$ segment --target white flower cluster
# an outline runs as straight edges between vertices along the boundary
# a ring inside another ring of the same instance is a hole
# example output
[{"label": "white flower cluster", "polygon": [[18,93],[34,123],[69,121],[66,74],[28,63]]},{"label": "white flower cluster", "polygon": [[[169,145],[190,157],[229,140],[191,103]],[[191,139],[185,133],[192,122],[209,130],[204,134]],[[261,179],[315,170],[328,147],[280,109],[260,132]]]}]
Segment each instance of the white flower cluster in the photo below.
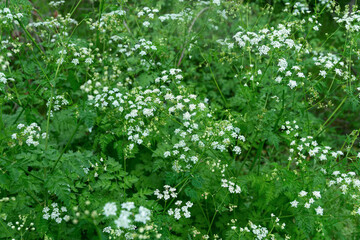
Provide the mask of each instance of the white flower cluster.
[{"label": "white flower cluster", "polygon": [[336,158],[345,154],[341,151],[331,151],[331,147],[327,146],[320,146],[315,139],[311,136],[303,137],[299,138],[299,127],[296,123],[296,121],[290,122],[291,121],[286,121],[285,125],[281,125],[281,129],[286,132],[287,135],[290,135],[291,142],[290,143],[290,147],[289,151],[293,154],[288,159],[289,161],[296,160],[297,165],[304,162],[309,162],[304,160],[309,157],[315,160],[324,161]]},{"label": "white flower cluster", "polygon": [[[178,85],[183,78],[184,77],[180,74],[182,71],[181,69],[177,69],[173,68],[169,70],[170,71],[165,70],[161,72],[162,76],[155,79],[155,83],[171,83],[171,81],[176,81],[176,82]],[[169,98],[170,98],[170,96],[166,97]]]},{"label": "white flower cluster", "polygon": [[[301,50],[307,53],[309,53],[308,49],[304,48],[300,42],[295,42],[291,37],[291,28],[294,23],[289,23],[286,25],[280,24],[275,28],[268,29],[266,28],[262,29],[257,32],[253,32],[241,31],[236,33],[233,38],[239,47],[245,51],[250,51],[259,56],[268,55],[272,52],[281,50],[284,51],[295,51],[299,52]],[[278,64],[278,76],[275,77],[275,82],[280,83],[285,80],[290,89],[294,89],[298,86],[303,84],[303,80],[306,76],[301,70],[300,66],[293,66],[289,69],[288,59],[280,58]],[[222,45],[228,45],[229,49],[233,46],[228,42],[223,42]],[[253,81],[255,76],[251,74],[249,79]],[[258,70],[257,72],[260,77],[262,75],[262,71]],[[257,86],[260,82],[256,82]],[[249,66],[253,68],[253,65]],[[247,87],[247,84],[243,85]]]},{"label": "white flower cluster", "polygon": [[289,85],[290,89],[292,89],[296,87],[297,86],[297,82],[293,80],[289,80],[288,87]]},{"label": "white flower cluster", "polygon": [[[121,210],[119,216],[114,222],[118,230],[115,232],[116,236],[121,236],[125,231],[123,230],[131,231],[136,229],[136,223],[140,223],[145,224],[152,219],[150,218],[151,214],[151,211],[141,205],[138,209],[138,211],[135,215],[134,210],[136,208],[134,202],[125,202],[121,204]],[[105,217],[113,216],[117,216],[117,207],[115,202],[109,202],[111,203],[106,203],[103,209]],[[107,227],[103,231],[111,234],[115,234],[111,227]],[[130,233],[129,231],[125,236]]]},{"label": "white flower cluster", "polygon": [[341,60],[340,62],[341,58],[332,53],[328,53],[325,55],[322,53],[314,52],[315,56],[311,59],[313,60],[315,65],[321,67],[321,68],[318,74],[324,78],[326,77],[330,70],[336,75],[341,76],[346,80],[350,80],[348,79],[354,80],[357,78],[353,75],[346,69],[347,65],[342,61]]},{"label": "white flower cluster", "polygon": [[13,24],[19,25],[19,21],[18,23],[17,19],[23,18],[23,14],[19,13],[15,14],[13,14],[9,8],[2,8],[4,9],[0,9],[0,24],[7,25],[11,24],[9,23],[15,23]]},{"label": "white flower cluster", "polygon": [[58,52],[59,56],[56,62],[56,64],[60,65],[64,63],[65,62],[65,58],[67,54],[67,52],[64,48],[63,50],[61,50]]},{"label": "white flower cluster", "polygon": [[141,11],[139,11],[137,15],[139,18],[145,16],[150,17],[148,18],[153,19],[154,17],[154,13],[158,13],[160,11],[157,9],[152,9],[148,7],[144,7]]},{"label": "white flower cluster", "polygon": [[[298,51],[302,48],[302,44],[299,43],[297,44],[290,38],[291,30],[285,26],[279,23],[277,29],[271,28],[270,30],[266,28],[259,31],[259,34],[252,32],[243,32],[241,31],[236,33],[233,37],[236,43],[238,44],[240,48],[244,48],[246,45],[250,45],[252,47],[251,50],[256,52],[260,55],[268,55],[268,52],[272,49],[278,49],[282,48],[288,50],[294,49]],[[267,43],[261,43],[267,41],[271,41],[267,46]]]},{"label": "white flower cluster", "polygon": [[170,20],[175,20],[181,22],[188,21],[192,19],[193,17],[193,11],[189,8],[187,8],[178,13],[166,14],[163,15],[158,17],[161,22],[164,22]]},{"label": "white flower cluster", "polygon": [[103,209],[104,210],[104,214],[107,218],[108,217],[112,215],[116,215],[117,213],[116,214],[117,210],[117,206],[116,203],[112,202],[108,202],[110,203],[106,203]]},{"label": "white flower cluster", "polygon": [[[174,145],[170,155],[174,157],[180,156],[180,159],[176,159],[172,168],[176,171],[182,171],[184,170],[183,166],[185,165],[185,169],[191,169],[193,165],[199,161],[198,157],[192,154],[190,146],[196,143],[201,149],[205,147],[205,142],[209,139],[213,139],[210,143],[211,149],[223,152],[230,147],[234,145],[232,149],[235,154],[241,154],[241,149],[239,146],[234,146],[236,141],[237,139],[244,142],[245,140],[245,136],[239,134],[240,130],[239,128],[235,127],[228,121],[212,122],[212,126],[203,126],[205,129],[198,127],[202,125],[199,125],[196,120],[192,120],[192,124],[185,122],[184,126],[185,130],[177,129],[175,131],[175,136],[180,136],[182,139]],[[206,112],[210,110],[207,107],[202,110],[204,115],[211,119],[211,114],[206,114]],[[185,112],[182,117],[185,120],[191,116]],[[190,109],[192,105],[196,107],[195,103],[190,105]],[[199,111],[192,114],[199,114]],[[198,106],[201,108],[201,102]],[[188,133],[192,133],[190,137]],[[186,157],[187,154],[190,157]]]},{"label": "white flower cluster", "polygon": [[241,189],[240,186],[239,186],[233,182],[225,179],[222,179],[221,182],[222,182],[221,187],[226,188],[228,188],[229,192],[232,193],[241,193]]},{"label": "white flower cluster", "polygon": [[[231,225],[232,225],[231,229],[236,232],[239,237],[239,239],[256,239],[260,240],[265,239],[277,239],[274,234],[270,233],[276,228],[280,231],[284,230],[286,225],[285,223],[280,224],[280,219],[277,217],[272,213],[271,216],[271,220],[272,228],[270,225],[271,231],[270,231],[265,227],[260,226],[262,225],[257,225],[250,221],[248,223],[245,227],[238,227],[235,225],[238,219],[231,219]],[[285,234],[284,239],[286,240],[291,239],[291,237]]]},{"label": "white flower cluster", "polygon": [[[148,17],[150,19],[154,19],[155,13],[157,13],[160,11],[157,9],[152,9],[148,7],[144,7],[141,11],[139,11],[137,15],[138,17],[139,18],[144,17],[142,18]],[[144,21],[142,25],[147,28],[148,27],[150,26],[150,22],[148,21]]]},{"label": "white flower cluster", "polygon": [[[72,64],[77,65],[82,62],[86,63],[86,64],[90,65],[94,62],[95,58],[95,57],[91,48],[81,47],[82,48],[78,49],[73,48],[73,54],[74,58],[71,61]],[[75,47],[73,46],[71,45],[71,47]],[[99,60],[100,62],[100,59]]]},{"label": "white flower cluster", "polygon": [[[69,101],[62,95],[58,95],[58,96],[53,97],[52,104],[51,116],[52,116],[52,112],[54,111],[58,111],[62,108],[61,107],[69,105]],[[49,107],[51,99],[49,99],[46,105],[48,107]]]},{"label": "white flower cluster", "polygon": [[[8,221],[7,226],[14,230],[20,231],[23,236],[26,231],[35,231],[34,223],[32,222],[27,222],[28,218],[28,216],[19,215],[18,217],[19,217],[18,221],[14,222],[9,222]],[[2,220],[6,220],[6,218]]]},{"label": "white flower cluster", "polygon": [[[321,195],[320,191],[313,191],[312,194],[313,197],[310,196],[310,193],[308,197],[308,192],[307,192],[303,190],[299,192],[299,197],[302,199],[300,200],[305,202],[304,205],[305,208],[310,209],[311,205],[316,202],[314,201],[317,199],[321,199]],[[317,215],[323,215],[323,208],[320,206],[319,205],[316,209],[315,207],[315,211]],[[291,202],[290,201],[291,207],[296,208],[298,207],[299,201],[295,200]],[[308,200],[305,200],[306,199]]]},{"label": "white flower cluster", "polygon": [[[232,123],[228,121],[224,120],[226,121],[221,121],[214,124],[214,127],[210,128],[207,129],[207,133],[208,137],[213,137],[213,142],[212,140],[211,145],[214,150],[218,150],[221,152],[225,151],[226,149],[232,145],[234,141],[241,140],[239,141],[245,142],[245,138],[244,136],[240,134],[240,130],[238,127],[234,127]],[[234,146],[232,150],[237,154],[241,154],[241,148],[237,146]]]},{"label": "white flower cluster", "polygon": [[14,81],[14,79],[12,78],[6,78],[5,74],[1,72],[0,73],[0,83],[7,84],[8,81]]},{"label": "white flower cluster", "polygon": [[[51,42],[55,42],[55,38],[61,36],[68,36],[68,32],[67,31],[71,25],[76,25],[79,23],[74,19],[70,18],[70,15],[62,16],[59,14],[56,18],[52,17],[43,21],[30,22],[26,27],[32,29],[36,30],[33,28],[43,27],[47,29],[49,28],[52,29],[60,29],[65,32],[63,32],[58,34],[51,35],[48,37],[52,37]],[[45,37],[44,32],[40,33],[40,37]]]},{"label": "white flower cluster", "polygon": [[274,222],[273,221],[274,227],[280,227],[282,230],[285,229],[286,224],[284,223],[283,222],[280,226],[280,219],[277,217],[276,217],[272,212],[271,217]]},{"label": "white flower cluster", "polygon": [[164,185],[164,190],[165,191],[161,192],[157,189],[154,191],[154,195],[156,195],[158,199],[164,199],[165,201],[171,198],[175,198],[177,197],[176,188],[174,188],[168,185]]},{"label": "white flower cluster", "polygon": [[334,171],[329,177],[327,184],[330,187],[336,187],[341,190],[342,194],[350,194],[353,199],[358,199],[360,196],[360,181],[355,172],[342,173],[339,171]]},{"label": "white flower cluster", "polygon": [[158,97],[161,93],[159,89],[150,90],[150,89],[143,91],[139,88],[135,88],[131,91],[126,91],[120,92],[120,89],[116,88],[110,90],[104,86],[101,93],[94,91],[95,95],[88,95],[88,99],[90,100],[89,104],[94,106],[94,107],[103,109],[112,108],[116,109],[120,113],[122,118],[130,124],[125,126],[124,125],[129,141],[134,142],[128,146],[131,151],[135,144],[142,144],[145,138],[151,133],[152,129],[150,128],[151,124],[145,124],[145,119],[149,119],[150,122],[155,114],[160,103],[160,99]]},{"label": "white flower cluster", "polygon": [[129,229],[131,226],[132,220],[128,217],[130,217],[132,213],[131,212],[126,210],[122,210],[120,213],[119,218],[115,220],[115,225],[116,223],[117,228],[122,228]]},{"label": "white flower cluster", "polygon": [[234,44],[233,42],[229,42],[229,39],[227,38],[223,39],[218,39],[216,42],[223,46],[227,46],[228,49],[233,49],[234,45]]},{"label": "white flower cluster", "polygon": [[[187,202],[182,206],[181,207],[182,202],[183,201],[179,200],[174,203],[177,207],[173,209],[171,207],[168,211],[168,214],[178,220],[183,216],[186,218],[190,218],[191,215],[187,208],[191,208],[194,204],[189,201]],[[168,185],[164,185],[164,189],[162,192],[158,189],[154,190],[154,194],[158,199],[162,199],[166,201],[172,198],[177,198],[176,188],[174,188]]]},{"label": "white flower cluster", "polygon": [[157,49],[156,45],[154,44],[150,41],[143,38],[140,38],[138,42],[133,46],[129,45],[131,44],[121,43],[117,45],[118,52],[123,54],[128,57],[133,55],[136,54],[140,57],[140,64],[144,66],[148,67],[156,65],[161,65],[161,63],[160,62],[156,63],[151,59],[145,59],[145,56],[149,56],[153,54]]},{"label": "white flower cluster", "polygon": [[[0,71],[4,71],[10,63],[5,58],[5,56],[1,55],[0,58]],[[2,77],[0,76],[0,82],[1,82],[5,84],[6,84],[6,79],[1,79]],[[11,56],[11,53],[10,52],[6,53]],[[2,46],[4,44],[2,43],[6,41],[3,41],[1,43]],[[13,51],[16,51],[14,48]],[[1,72],[0,74],[1,76]]]},{"label": "white flower cluster", "polygon": [[344,15],[341,17],[334,17],[334,20],[338,23],[344,23],[345,25],[346,30],[350,31],[351,32],[359,32],[360,28],[360,10],[355,11],[357,12],[344,11]]},{"label": "white flower cluster", "polygon": [[[343,151],[330,151],[332,147],[326,146],[318,146],[317,140],[316,142],[311,135],[306,137],[300,138],[300,140],[294,140],[289,144],[293,147],[291,149],[290,147],[290,152],[295,153],[301,158],[299,159],[306,159],[307,156],[311,157],[317,160],[324,161],[329,159],[327,158],[336,158],[339,156],[343,155]],[[299,162],[297,164],[301,162],[299,160]]]},{"label": "white flower cluster", "polygon": [[175,219],[178,220],[180,219],[182,215],[186,218],[190,218],[191,216],[191,212],[187,209],[190,208],[194,205],[190,201],[186,202],[187,203],[182,206],[181,207],[182,202],[183,201],[179,200],[175,202],[175,204],[177,207],[173,209],[171,207],[168,211],[168,213],[170,216],[174,216]]},{"label": "white flower cluster", "polygon": [[140,222],[144,224],[148,221],[150,220],[151,211],[148,209],[142,206],[141,207],[140,205],[138,214],[135,214],[135,217],[134,221],[136,222]]},{"label": "white flower cluster", "polygon": [[293,10],[292,14],[295,16],[298,16],[302,14],[308,14],[312,12],[309,9],[308,5],[305,3],[299,2],[295,2],[295,4],[293,6]]},{"label": "white flower cluster", "polygon": [[44,207],[43,211],[41,212],[45,213],[43,215],[43,219],[48,220],[48,219],[52,219],[55,220],[56,223],[60,224],[63,220],[67,223],[70,219],[70,217],[71,216],[67,215],[67,209],[65,206],[59,207],[57,203],[52,203],[51,206],[52,210],[48,207]]},{"label": "white flower cluster", "polygon": [[49,6],[54,7],[55,8],[60,6],[64,4],[66,2],[63,0],[60,0],[56,1],[51,1],[49,2]]},{"label": "white flower cluster", "polygon": [[280,60],[279,58],[279,62],[277,66],[279,67],[279,70],[277,71],[284,72],[288,66],[288,64],[285,58],[281,58]]},{"label": "white flower cluster", "polygon": [[156,225],[152,223],[147,225],[132,229],[126,229],[129,231],[125,233],[125,231],[120,229],[114,229],[110,226],[103,228],[103,232],[110,234],[112,237],[108,237],[110,238],[108,239],[113,239],[112,236],[116,239],[117,239],[123,235],[125,240],[126,239],[161,239],[162,235],[162,234],[159,233]]},{"label": "white flower cluster", "polygon": [[218,6],[220,6],[221,2],[221,0],[212,0],[212,3]]},{"label": "white flower cluster", "polygon": [[[88,96],[89,104],[103,111],[108,112],[108,109],[113,109],[111,113],[116,113],[118,119],[123,119],[125,124],[123,124],[123,132],[127,134],[127,138],[131,143],[126,147],[127,151],[131,152],[137,143],[149,147],[151,143],[148,139],[154,131],[159,131],[157,125],[160,119],[172,123],[171,119],[180,124],[174,131],[172,143],[165,141],[161,143],[163,151],[158,155],[167,158],[174,159],[173,166],[174,171],[187,171],[200,161],[201,152],[207,142],[209,142],[211,149],[223,152],[231,150],[238,155],[241,153],[241,149],[238,145],[245,141],[245,137],[240,134],[240,129],[227,120],[218,121],[213,118],[207,102],[199,100],[196,95],[188,93],[182,85],[174,86],[174,83],[179,84],[182,79],[181,70],[173,68],[162,72],[149,87],[134,87],[130,89],[121,87],[109,89],[108,87],[102,87],[100,82],[89,81],[81,88],[89,93]],[[172,85],[175,89],[170,89],[167,85]]]},{"label": "white flower cluster", "polygon": [[290,135],[292,132],[294,137],[298,137],[299,135],[300,134],[296,131],[299,129],[299,126],[297,125],[295,120],[291,122],[290,121],[286,121],[284,126],[283,124],[281,127],[281,130],[285,131],[287,135]]},{"label": "white flower cluster", "polygon": [[311,28],[315,31],[319,31],[320,30],[319,26],[320,27],[323,25],[316,19],[317,17],[313,15],[314,16],[310,16],[308,19],[308,21],[312,23],[315,22],[313,28]]},{"label": "white flower cluster", "polygon": [[8,198],[10,197],[2,197],[4,198],[0,198],[0,203],[3,202],[7,202],[11,200],[14,201],[16,201],[16,198],[14,197]]},{"label": "white flower cluster", "polygon": [[[114,229],[110,226],[103,228],[103,232],[104,232],[116,237],[119,237],[123,235],[124,231],[120,229]],[[132,236],[131,232],[128,232],[124,234],[125,239],[133,239]]]},{"label": "white flower cluster", "polygon": [[112,30],[112,28],[116,28],[120,25],[119,24],[123,25],[122,24],[123,19],[126,14],[126,11],[124,10],[117,10],[113,11],[110,11],[112,12],[102,14],[100,21],[97,21],[97,20],[91,23],[90,24],[90,28],[91,30],[98,29],[102,32],[104,33],[108,30]]},{"label": "white flower cluster", "polygon": [[[208,105],[198,101],[196,101],[196,95],[191,95],[187,98],[181,98],[169,94],[165,97],[168,101],[175,100],[174,105],[168,109],[171,114],[182,118],[184,123],[182,128],[175,129],[174,136],[181,137],[173,146],[171,150],[167,151],[164,155],[166,157],[171,156],[176,159],[172,168],[176,171],[183,171],[186,169],[191,169],[200,159],[198,154],[194,153],[192,146],[198,146],[199,150],[204,148],[207,141],[213,150],[217,150],[222,152],[231,147],[235,154],[240,154],[242,149],[238,146],[234,146],[238,140],[245,142],[245,137],[239,134],[240,130],[239,128],[233,126],[230,121],[217,121],[213,120]],[[200,123],[201,119],[206,119],[212,123],[210,124],[206,124]],[[210,138],[212,140],[208,142]]]},{"label": "white flower cluster", "polygon": [[[279,66],[278,72],[279,70],[279,76],[276,77],[275,80],[278,83],[282,83],[280,82],[284,79],[289,79],[288,86],[292,89],[299,85],[298,84],[295,80],[291,80],[290,77],[293,78],[298,78],[301,82],[301,78],[305,78],[305,74],[304,73],[300,71],[300,67],[298,66],[294,66],[290,69],[296,71],[296,72],[291,72],[290,70],[289,70],[284,73],[283,72],[287,69],[288,65],[287,61],[283,58],[281,59],[279,59],[278,68]],[[294,73],[294,77],[293,74],[293,73]]]},{"label": "white flower cluster", "polygon": [[249,221],[249,223],[250,229],[246,228],[242,229],[240,229],[240,232],[244,231],[251,232],[255,235],[254,238],[260,240],[265,239],[268,235],[269,232],[267,228],[260,225],[256,225]]},{"label": "white flower cluster", "polygon": [[16,133],[12,134],[12,139],[14,140],[18,140],[18,144],[21,146],[22,145],[24,140],[27,145],[30,146],[32,145],[35,146],[39,145],[39,141],[41,138],[44,139],[46,138],[46,133],[41,133],[41,129],[36,123],[32,123],[28,126],[23,125],[25,124],[18,124],[17,129],[21,130],[21,132]]}]

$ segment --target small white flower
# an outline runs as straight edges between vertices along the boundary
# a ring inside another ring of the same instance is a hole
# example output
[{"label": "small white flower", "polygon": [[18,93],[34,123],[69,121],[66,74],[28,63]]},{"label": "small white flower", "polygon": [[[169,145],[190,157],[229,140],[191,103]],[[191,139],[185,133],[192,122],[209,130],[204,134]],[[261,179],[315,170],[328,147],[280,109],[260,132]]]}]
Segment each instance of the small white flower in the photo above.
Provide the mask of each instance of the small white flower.
[{"label": "small white flower", "polygon": [[164,151],[164,157],[166,158],[170,156],[171,156],[171,155],[170,151],[166,151],[165,153]]},{"label": "small white flower", "polygon": [[241,148],[239,146],[235,146],[233,149],[233,151],[236,153],[234,154],[240,155],[241,153]]},{"label": "small white flower", "polygon": [[313,191],[312,193],[317,199],[321,198],[321,196],[320,191]]},{"label": "small white flower", "polygon": [[275,78],[275,80],[278,84],[279,83],[282,81],[282,77],[279,76]]},{"label": "small white flower", "polygon": [[143,26],[148,27],[150,26],[150,23],[148,21],[144,21],[143,24]]},{"label": "small white flower", "polygon": [[75,58],[75,60],[74,58],[71,62],[75,65],[78,65],[79,64],[79,60]]},{"label": "small white flower", "polygon": [[299,202],[297,200],[293,200],[295,201],[290,202],[291,206],[292,207],[297,208]]},{"label": "small white flower", "polygon": [[299,193],[300,198],[301,197],[303,197],[307,195],[307,192],[303,190]]},{"label": "small white flower", "polygon": [[107,217],[111,215],[116,215],[117,207],[115,203],[113,202],[109,203],[106,203],[103,210],[104,210],[104,215]]},{"label": "small white flower", "polygon": [[127,229],[131,227],[130,226],[131,220],[128,218],[131,214],[131,212],[124,210],[122,210],[118,219],[115,220],[115,223],[118,228],[123,228]]},{"label": "small white flower", "polygon": [[263,45],[258,48],[260,56],[263,55],[267,55],[270,50],[270,48],[268,46],[264,45]]},{"label": "small white flower", "polygon": [[122,203],[121,206],[123,208],[129,211],[130,211],[130,210],[135,208],[134,202],[124,202],[126,203]]},{"label": "small white flower", "polygon": [[326,71],[322,70],[321,70],[319,74],[321,76],[324,78],[325,78],[327,74]]},{"label": "small white flower", "polygon": [[290,80],[288,84],[288,85],[290,88],[291,89],[295,88],[297,86],[297,82],[293,80]]},{"label": "small white flower", "polygon": [[214,5],[215,3],[218,7],[220,5],[221,1],[219,0],[214,0],[212,1]]},{"label": "small white flower", "polygon": [[85,63],[89,64],[93,63],[93,62],[92,58],[87,58],[85,61]]},{"label": "small white flower", "polygon": [[145,224],[146,222],[150,220],[151,211],[148,209],[142,206],[140,206],[139,209],[139,213],[135,215],[135,220],[133,221],[138,222],[140,222]]},{"label": "small white flower", "polygon": [[287,69],[288,64],[286,60],[287,59],[281,58],[283,59],[279,59],[279,61],[278,66],[280,67],[279,70],[281,72],[285,71],[286,67]]},{"label": "small white flower", "polygon": [[322,209],[319,205],[315,210],[317,215],[323,215],[323,207]]}]

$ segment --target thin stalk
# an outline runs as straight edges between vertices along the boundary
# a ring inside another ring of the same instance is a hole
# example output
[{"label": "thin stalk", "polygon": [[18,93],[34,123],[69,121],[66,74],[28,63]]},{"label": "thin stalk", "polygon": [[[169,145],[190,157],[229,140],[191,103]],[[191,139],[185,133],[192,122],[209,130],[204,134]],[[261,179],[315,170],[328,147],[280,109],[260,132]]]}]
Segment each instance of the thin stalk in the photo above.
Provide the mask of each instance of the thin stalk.
[{"label": "thin stalk", "polygon": [[215,77],[211,68],[210,64],[207,60],[202,53],[200,53],[203,58],[206,62],[209,68],[214,82],[221,96],[223,101],[224,101],[225,106],[227,107],[227,102],[221,90]]},{"label": "thin stalk", "polygon": [[[208,7],[206,7],[202,9],[197,15],[192,22],[188,30],[188,35],[189,35],[196,21],[203,13],[204,12],[208,9],[210,8]],[[179,67],[181,63],[185,53],[186,47],[188,43],[188,41],[185,41],[181,55],[177,65]]]},{"label": "thin stalk", "polygon": [[61,159],[63,155],[67,149],[70,144],[76,133],[79,128],[80,124],[80,120],[77,124],[77,125],[71,136],[66,145],[63,149],[60,155],[56,161],[51,171],[49,172],[52,173],[53,173],[57,165]]},{"label": "thin stalk", "polygon": [[71,17],[80,4],[82,0],[79,0],[77,4],[71,12],[69,18],[71,18]]},{"label": "thin stalk", "polygon": [[[215,209],[215,212],[211,221],[210,225],[208,229],[207,234],[208,235],[211,229],[211,227],[213,223],[218,212],[218,209]],[[222,202],[217,206],[221,206],[224,202],[228,194],[228,191],[225,197],[224,197]]]},{"label": "thin stalk", "polygon": [[19,23],[21,27],[24,31],[26,34],[38,49],[45,57],[45,53],[37,43],[35,40],[28,31],[20,20],[21,19],[16,18],[16,19]]},{"label": "thin stalk", "polygon": [[341,102],[338,106],[333,112],[330,116],[325,122],[326,123],[322,124],[319,130],[319,131],[316,135],[316,137],[320,135],[325,129],[326,128],[324,128],[326,124],[330,121],[335,114],[341,107],[345,102],[348,96],[346,96]]},{"label": "thin stalk", "polygon": [[[52,106],[53,100],[54,90],[54,86],[49,82],[52,87],[51,96],[50,101],[49,108],[47,116],[46,133],[45,145],[45,149],[46,151],[48,146],[49,132],[50,118]],[[61,61],[58,62],[60,63],[58,63],[54,79],[54,84],[55,86],[55,81],[57,78],[61,64]],[[64,54],[62,52],[61,57],[62,58]]]}]

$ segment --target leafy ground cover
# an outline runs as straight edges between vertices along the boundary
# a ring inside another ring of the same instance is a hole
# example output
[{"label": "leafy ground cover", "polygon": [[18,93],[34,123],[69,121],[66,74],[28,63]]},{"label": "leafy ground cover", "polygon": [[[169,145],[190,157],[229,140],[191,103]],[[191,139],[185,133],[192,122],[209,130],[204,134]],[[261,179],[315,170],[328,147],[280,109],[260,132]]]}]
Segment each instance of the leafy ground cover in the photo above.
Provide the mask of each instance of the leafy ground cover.
[{"label": "leafy ground cover", "polygon": [[0,0],[0,239],[7,239],[248,239],[360,239],[359,93],[360,52],[359,45],[360,15],[356,1],[344,2],[327,0],[301,1],[275,0],[271,1],[213,0],[208,1],[166,0],[80,0],[76,1]]}]

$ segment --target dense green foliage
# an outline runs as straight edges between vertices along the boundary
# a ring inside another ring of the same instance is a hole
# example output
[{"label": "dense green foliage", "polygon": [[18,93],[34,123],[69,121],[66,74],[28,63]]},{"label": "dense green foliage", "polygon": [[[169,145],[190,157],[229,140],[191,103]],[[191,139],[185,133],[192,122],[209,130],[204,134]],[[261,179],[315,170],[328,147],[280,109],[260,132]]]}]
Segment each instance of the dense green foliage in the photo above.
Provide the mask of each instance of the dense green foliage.
[{"label": "dense green foliage", "polygon": [[360,239],[360,162],[359,144],[360,118],[359,45],[360,13],[354,0],[348,5],[329,0],[300,1],[280,0],[269,1],[215,0],[82,0],[76,1],[0,0],[0,239],[253,239]]}]

